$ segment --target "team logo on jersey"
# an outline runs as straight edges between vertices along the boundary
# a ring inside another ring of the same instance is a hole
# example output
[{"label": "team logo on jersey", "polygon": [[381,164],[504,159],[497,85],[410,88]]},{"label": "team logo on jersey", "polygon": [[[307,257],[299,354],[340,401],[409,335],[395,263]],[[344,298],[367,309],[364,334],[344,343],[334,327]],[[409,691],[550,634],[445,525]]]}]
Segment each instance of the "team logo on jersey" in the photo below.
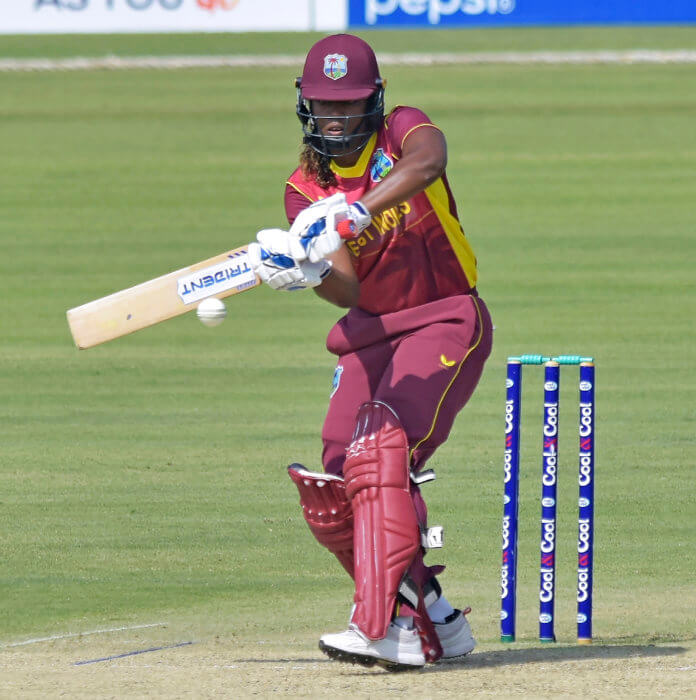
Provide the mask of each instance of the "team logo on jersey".
[{"label": "team logo on jersey", "polygon": [[370,168],[370,174],[372,182],[380,182],[391,170],[393,166],[393,162],[385,152],[379,147],[374,154]]},{"label": "team logo on jersey", "polygon": [[324,74],[332,80],[337,80],[346,76],[348,71],[347,64],[348,59],[345,55],[339,54],[330,54],[324,57]]},{"label": "team logo on jersey", "polygon": [[456,360],[449,360],[444,354],[440,354],[440,362],[443,366],[448,368],[452,367],[456,364]]},{"label": "team logo on jersey", "polygon": [[337,392],[340,385],[341,376],[344,369],[342,365],[338,365],[335,370],[333,377],[332,386],[332,390],[330,394],[330,399]]}]

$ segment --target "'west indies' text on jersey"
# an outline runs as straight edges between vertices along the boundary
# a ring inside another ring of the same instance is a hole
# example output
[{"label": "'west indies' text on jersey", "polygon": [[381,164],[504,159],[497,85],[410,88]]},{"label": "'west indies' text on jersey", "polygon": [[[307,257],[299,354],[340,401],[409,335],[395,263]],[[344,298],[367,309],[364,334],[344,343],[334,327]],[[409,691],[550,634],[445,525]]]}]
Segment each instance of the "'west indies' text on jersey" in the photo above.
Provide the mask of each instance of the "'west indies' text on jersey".
[{"label": "'west indies' text on jersey", "polygon": [[[359,308],[378,315],[418,306],[440,299],[456,295],[474,293],[477,277],[475,257],[459,222],[456,207],[447,179],[444,174],[422,192],[372,218],[371,225],[357,237],[346,242],[360,285]],[[323,189],[312,179],[306,180],[299,168],[292,174],[286,184],[285,201],[286,214],[290,223],[309,204],[338,192],[345,193],[348,203],[355,202],[387,176],[394,165],[401,157],[404,143],[412,132],[419,128],[436,128],[422,111],[408,107],[396,107],[385,119],[382,126],[370,139],[354,167],[342,168],[331,162],[338,185]]]}]

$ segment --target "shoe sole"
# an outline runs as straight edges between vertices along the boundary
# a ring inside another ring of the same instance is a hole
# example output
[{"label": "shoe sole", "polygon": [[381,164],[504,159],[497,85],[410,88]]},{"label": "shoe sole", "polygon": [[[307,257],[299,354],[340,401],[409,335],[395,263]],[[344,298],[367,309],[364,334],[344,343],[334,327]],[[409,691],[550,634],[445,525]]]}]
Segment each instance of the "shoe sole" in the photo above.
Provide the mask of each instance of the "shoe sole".
[{"label": "shoe sole", "polygon": [[417,670],[423,667],[420,665],[413,665],[400,663],[385,659],[380,659],[370,656],[346,651],[326,644],[320,640],[319,643],[319,649],[331,659],[339,662],[357,664],[369,668],[377,665],[386,670],[392,672],[397,672]]},{"label": "shoe sole", "polygon": [[320,640],[319,643],[319,649],[331,659],[340,662],[358,664],[367,667],[372,667],[377,663],[377,659],[370,656],[349,652],[326,644]]},{"label": "shoe sole", "polygon": [[416,671],[422,669],[424,665],[418,665],[404,664],[384,659],[377,660],[377,665],[389,672],[397,672]]},{"label": "shoe sole", "polygon": [[448,656],[443,655],[441,658],[444,660],[458,658],[462,658],[469,655],[473,652],[473,649],[458,654],[446,655]]}]

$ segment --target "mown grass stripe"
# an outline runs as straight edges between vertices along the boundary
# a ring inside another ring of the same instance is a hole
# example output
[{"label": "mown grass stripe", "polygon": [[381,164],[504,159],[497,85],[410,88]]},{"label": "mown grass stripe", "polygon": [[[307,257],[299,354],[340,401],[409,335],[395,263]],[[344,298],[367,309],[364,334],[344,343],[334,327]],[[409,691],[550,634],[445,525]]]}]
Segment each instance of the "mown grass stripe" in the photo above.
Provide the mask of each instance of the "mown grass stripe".
[{"label": "mown grass stripe", "polygon": [[[685,64],[696,63],[696,50],[676,50],[564,51],[506,52],[454,53],[378,53],[379,62],[383,65],[449,65],[494,64]],[[172,70],[188,68],[249,68],[301,66],[305,58],[300,55],[281,54],[270,56],[248,55],[225,55],[195,56],[187,55],[126,57],[116,56],[92,57],[75,57],[54,59],[44,58],[12,58],[0,59],[0,72],[27,71],[129,70],[134,69],[151,69]]]}]

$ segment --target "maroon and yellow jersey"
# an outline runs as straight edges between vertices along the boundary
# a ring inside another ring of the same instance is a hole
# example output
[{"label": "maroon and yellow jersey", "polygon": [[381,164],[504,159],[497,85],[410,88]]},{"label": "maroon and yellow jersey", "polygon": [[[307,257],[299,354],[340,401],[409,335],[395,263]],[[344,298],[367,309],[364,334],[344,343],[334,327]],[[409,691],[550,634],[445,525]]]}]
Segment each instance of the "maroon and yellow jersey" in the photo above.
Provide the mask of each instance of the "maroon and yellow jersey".
[{"label": "maroon and yellow jersey", "polygon": [[[422,192],[373,218],[370,226],[357,237],[346,242],[360,285],[359,308],[373,314],[382,314],[415,307],[443,298],[473,292],[477,281],[476,259],[459,222],[456,207],[447,179],[444,174]],[[382,126],[370,139],[356,164],[348,168],[341,168],[332,161],[331,166],[337,181],[337,186],[322,188],[312,179],[306,180],[299,168],[291,175],[286,184],[285,206],[288,219],[291,223],[301,211],[312,203],[338,192],[345,193],[348,203],[355,202],[384,179],[401,156],[404,143],[413,131],[420,128],[437,128],[422,111],[408,107],[396,107],[385,119]]]}]

